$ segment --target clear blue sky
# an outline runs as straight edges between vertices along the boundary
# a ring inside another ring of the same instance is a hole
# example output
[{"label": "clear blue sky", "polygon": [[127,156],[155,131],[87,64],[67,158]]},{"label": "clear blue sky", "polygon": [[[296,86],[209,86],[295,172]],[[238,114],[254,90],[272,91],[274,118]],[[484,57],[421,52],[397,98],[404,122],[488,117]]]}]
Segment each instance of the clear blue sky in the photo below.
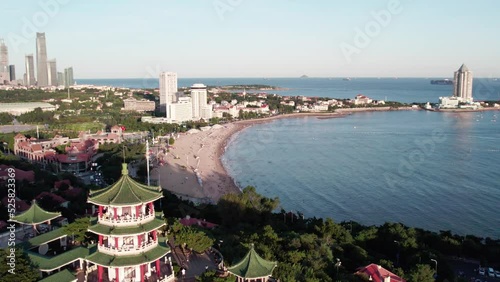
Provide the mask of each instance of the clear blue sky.
[{"label": "clear blue sky", "polygon": [[[500,35],[498,37],[500,1],[488,0],[473,2],[466,0],[399,0],[400,12],[392,15],[390,22],[371,37],[367,46],[360,46],[353,43],[357,28],[363,30],[375,21],[372,12],[386,10],[391,0],[356,1],[348,0],[169,0],[122,1],[74,0],[28,0],[24,1],[4,1],[0,10],[0,37],[4,37],[9,48],[10,62],[16,65],[18,77],[24,72],[24,53],[35,53],[35,36],[25,32],[27,24],[38,16],[37,30],[46,33],[48,57],[57,59],[58,69],[73,65],[76,78],[133,78],[156,77],[160,70],[176,71],[180,77],[297,77],[303,74],[325,77],[450,77],[464,61],[478,77],[500,77]],[[57,1],[67,3],[59,5],[58,12],[44,23],[42,3]],[[348,45],[357,48],[358,53],[352,55],[349,62],[340,47]]]}]

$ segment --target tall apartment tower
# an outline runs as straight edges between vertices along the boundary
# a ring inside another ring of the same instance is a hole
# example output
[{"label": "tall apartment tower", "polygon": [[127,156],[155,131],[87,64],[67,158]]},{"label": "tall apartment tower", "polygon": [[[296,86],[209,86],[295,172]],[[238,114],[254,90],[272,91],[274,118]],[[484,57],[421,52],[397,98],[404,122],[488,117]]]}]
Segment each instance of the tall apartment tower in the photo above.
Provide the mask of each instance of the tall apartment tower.
[{"label": "tall apartment tower", "polygon": [[176,102],[176,93],[178,89],[177,77],[177,73],[171,72],[161,72],[160,75],[160,79],[159,83],[160,87],[160,113],[166,113],[167,118],[169,117],[168,110],[168,105],[172,104]]},{"label": "tall apartment tower", "polygon": [[454,85],[453,96],[461,98],[467,101],[472,101],[472,97],[473,75],[464,63],[454,74]]},{"label": "tall apartment tower", "polygon": [[71,67],[67,68],[66,68],[64,72],[64,76],[65,84],[64,82],[65,87],[69,87],[73,85],[74,85],[73,68]]},{"label": "tall apartment tower", "polygon": [[58,83],[57,70],[56,59],[51,59],[53,60],[49,60],[47,64],[48,75],[48,79],[49,85],[53,86],[57,86],[59,85]]},{"label": "tall apartment tower", "polygon": [[204,109],[207,108],[207,90],[205,85],[203,84],[197,84],[199,83],[192,85],[191,89],[192,109],[192,115],[194,120],[198,120],[201,118],[206,118],[204,113]]},{"label": "tall apartment tower", "polygon": [[15,65],[9,65],[10,81],[13,82],[11,81],[16,81],[16,78]]},{"label": "tall apartment tower", "polygon": [[37,85],[40,87],[48,86],[49,85],[47,61],[47,53],[45,33],[37,33],[36,43],[37,65]]},{"label": "tall apartment tower", "polygon": [[6,45],[5,44],[3,39],[0,39],[0,84],[4,84],[6,82],[10,81],[9,65],[8,54],[8,49]]},{"label": "tall apartment tower", "polygon": [[35,73],[34,64],[34,58],[33,54],[28,54],[30,55],[26,55],[25,60],[26,74],[26,78],[25,85],[28,86],[32,86],[36,85]]}]

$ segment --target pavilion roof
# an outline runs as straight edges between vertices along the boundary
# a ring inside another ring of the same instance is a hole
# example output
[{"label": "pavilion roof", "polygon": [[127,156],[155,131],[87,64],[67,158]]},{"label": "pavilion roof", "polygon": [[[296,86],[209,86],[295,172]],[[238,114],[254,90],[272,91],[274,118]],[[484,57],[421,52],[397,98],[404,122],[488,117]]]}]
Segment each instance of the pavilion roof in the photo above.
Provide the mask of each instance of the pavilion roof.
[{"label": "pavilion roof", "polygon": [[152,202],[163,197],[162,189],[158,186],[150,186],[139,183],[131,178],[128,174],[127,164],[123,164],[122,172],[122,176],[117,182],[105,188],[91,192],[88,202],[98,205],[107,206],[124,206],[137,205]]},{"label": "pavilion roof", "polygon": [[277,262],[268,261],[259,256],[254,249],[253,244],[251,248],[245,257],[239,262],[233,266],[229,267],[228,270],[231,273],[236,276],[249,279],[255,278],[266,277],[271,276],[272,272],[277,265]]},{"label": "pavilion roof", "polygon": [[141,224],[130,226],[112,226],[99,223],[96,218],[93,218],[91,222],[92,225],[88,228],[88,232],[89,231],[96,234],[105,235],[132,235],[139,234],[156,230],[167,224],[160,216],[161,212],[155,214],[156,215],[154,219],[148,222]]},{"label": "pavilion roof", "polygon": [[86,257],[86,260],[98,265],[106,266],[119,267],[132,266],[152,262],[162,257],[170,251],[170,249],[165,242],[159,242],[157,246],[149,251],[138,254],[132,255],[122,255],[116,256],[107,254],[97,251],[93,253]]},{"label": "pavilion roof", "polygon": [[56,218],[61,216],[61,213],[57,212],[50,212],[46,211],[39,206],[34,200],[30,208],[22,213],[11,218],[10,221],[16,222],[21,224],[32,225],[40,224]]}]

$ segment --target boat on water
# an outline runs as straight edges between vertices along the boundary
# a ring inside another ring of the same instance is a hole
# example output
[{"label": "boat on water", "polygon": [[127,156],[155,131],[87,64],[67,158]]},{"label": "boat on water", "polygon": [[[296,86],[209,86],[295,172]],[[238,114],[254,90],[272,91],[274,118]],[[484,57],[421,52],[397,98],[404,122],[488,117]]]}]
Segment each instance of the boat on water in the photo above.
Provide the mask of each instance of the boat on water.
[{"label": "boat on water", "polygon": [[347,78],[343,78],[344,81],[350,81],[352,79],[348,77]]},{"label": "boat on water", "polygon": [[444,79],[442,80],[431,80],[430,83],[436,85],[453,85],[453,81],[448,79]]}]

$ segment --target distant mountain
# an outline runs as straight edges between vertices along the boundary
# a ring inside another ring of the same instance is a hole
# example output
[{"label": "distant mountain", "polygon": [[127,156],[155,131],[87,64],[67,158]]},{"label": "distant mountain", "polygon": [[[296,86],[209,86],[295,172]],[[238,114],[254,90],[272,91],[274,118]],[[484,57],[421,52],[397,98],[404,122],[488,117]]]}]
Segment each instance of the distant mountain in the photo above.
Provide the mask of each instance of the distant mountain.
[{"label": "distant mountain", "polygon": [[303,75],[299,78],[308,78],[308,76],[307,75]]}]

